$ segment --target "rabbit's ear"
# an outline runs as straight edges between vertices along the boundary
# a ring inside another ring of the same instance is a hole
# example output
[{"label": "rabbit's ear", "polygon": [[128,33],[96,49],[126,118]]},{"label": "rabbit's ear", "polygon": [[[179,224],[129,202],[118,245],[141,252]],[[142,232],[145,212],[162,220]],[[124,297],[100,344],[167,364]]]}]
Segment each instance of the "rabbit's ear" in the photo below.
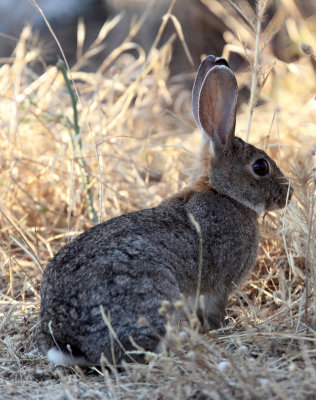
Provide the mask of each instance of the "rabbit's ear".
[{"label": "rabbit's ear", "polygon": [[236,79],[232,71],[226,65],[216,65],[208,71],[203,81],[199,96],[198,115],[201,127],[211,140],[215,153],[229,147],[234,136],[238,92]]},{"label": "rabbit's ear", "polygon": [[229,67],[228,63],[224,58],[220,57],[215,57],[214,55],[210,55],[204,59],[199,68],[194,82],[192,93],[192,107],[193,115],[198,126],[201,130],[201,126],[199,116],[199,107],[200,93],[202,85],[206,75],[210,70],[212,68],[216,65],[224,65]]}]

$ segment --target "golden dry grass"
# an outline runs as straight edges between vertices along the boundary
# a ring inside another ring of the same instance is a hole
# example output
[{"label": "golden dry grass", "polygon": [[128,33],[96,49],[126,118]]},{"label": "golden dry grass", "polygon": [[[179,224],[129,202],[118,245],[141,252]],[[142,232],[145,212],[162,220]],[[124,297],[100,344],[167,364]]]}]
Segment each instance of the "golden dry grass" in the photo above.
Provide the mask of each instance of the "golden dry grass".
[{"label": "golden dry grass", "polygon": [[[190,113],[190,93],[175,79],[168,80],[168,65],[172,49],[170,41],[158,50],[154,46],[148,56],[129,38],[108,57],[97,72],[83,73],[81,67],[88,56],[84,55],[71,73],[81,99],[78,105],[79,133],[75,132],[72,102],[62,74],[56,67],[49,68],[39,77],[33,71],[33,64],[38,55],[35,48],[30,47],[32,33],[27,27],[23,32],[11,61],[0,67],[0,160],[1,260],[0,293],[0,399],[75,399],[264,399],[314,399],[316,391],[316,248],[314,207],[315,195],[316,108],[314,58],[298,52],[300,43],[306,40],[315,50],[315,15],[305,21],[293,11],[293,2],[283,0],[281,18],[288,18],[288,32],[297,51],[297,61],[287,64],[275,58],[269,45],[271,27],[261,34],[260,52],[255,53],[255,37],[247,24],[238,17],[238,12],[222,13],[219,2],[217,12],[221,18],[231,18],[244,46],[228,32],[224,55],[231,51],[240,52],[255,68],[252,75],[249,67],[237,76],[239,84],[250,84],[252,76],[257,80],[253,88],[265,103],[255,108],[251,122],[250,142],[267,149],[291,178],[295,191],[295,197],[284,211],[265,215],[260,221],[262,240],[257,265],[243,286],[237,289],[228,306],[228,327],[219,332],[198,333],[193,315],[189,316],[192,325],[179,328],[170,324],[170,350],[168,354],[148,355],[149,365],[129,365],[125,373],[95,369],[68,371],[52,368],[38,351],[35,338],[38,325],[40,283],[43,269],[56,251],[78,233],[92,225],[93,209],[101,221],[126,212],[156,205],[163,199],[181,189],[189,181],[191,169],[199,147],[199,136]],[[236,134],[245,137],[249,119],[249,106],[243,103],[238,116]],[[94,48],[104,40],[109,25],[105,26]],[[261,91],[262,76],[272,69]],[[134,48],[136,57],[124,52],[127,48]]]}]

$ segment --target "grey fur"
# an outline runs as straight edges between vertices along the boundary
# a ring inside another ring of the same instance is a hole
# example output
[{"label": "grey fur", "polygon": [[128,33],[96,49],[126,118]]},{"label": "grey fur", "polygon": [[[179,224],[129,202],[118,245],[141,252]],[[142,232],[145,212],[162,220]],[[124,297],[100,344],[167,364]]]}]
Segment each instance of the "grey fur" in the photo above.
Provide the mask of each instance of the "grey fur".
[{"label": "grey fur", "polygon": [[[273,161],[262,151],[234,136],[237,95],[237,85],[233,74],[225,60],[209,56],[198,72],[193,93],[192,105],[195,118],[203,136],[199,164],[190,186],[185,190],[165,200],[157,207],[123,215],[100,224],[85,232],[59,251],[49,264],[44,274],[41,289],[41,322],[40,345],[45,354],[54,348],[73,359],[73,363],[84,358],[88,364],[99,364],[101,353],[111,362],[120,363],[122,359],[131,360],[123,350],[134,350],[130,337],[145,350],[154,351],[165,332],[165,319],[157,312],[163,300],[176,301],[182,294],[187,298],[194,298],[197,288],[200,238],[189,216],[191,213],[200,226],[203,242],[203,260],[200,292],[205,298],[205,323],[208,328],[218,328],[224,316],[227,299],[235,285],[239,284],[255,262],[258,250],[258,216],[261,211],[284,207],[292,192],[286,179]],[[251,165],[258,159],[265,159],[269,166],[269,174],[265,176],[256,176]],[[101,314],[101,304],[121,344],[110,335],[108,327]],[[144,316],[151,327],[138,324],[138,318]],[[143,358],[132,356],[139,361]]]}]

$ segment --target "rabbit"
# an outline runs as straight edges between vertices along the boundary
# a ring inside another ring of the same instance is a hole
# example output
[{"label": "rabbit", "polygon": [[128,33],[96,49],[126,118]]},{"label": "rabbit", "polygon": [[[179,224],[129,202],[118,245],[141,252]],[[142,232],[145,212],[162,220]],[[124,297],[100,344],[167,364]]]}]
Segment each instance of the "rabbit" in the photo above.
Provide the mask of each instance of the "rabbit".
[{"label": "rabbit", "polygon": [[[45,271],[41,285],[41,298],[40,347],[52,363],[64,365],[79,365],[100,364],[101,354],[110,363],[120,365],[123,360],[144,362],[144,358],[133,354],[135,343],[146,351],[155,352],[166,333],[166,319],[158,310],[165,299],[172,305],[181,298],[194,299],[199,281],[199,294],[204,296],[203,316],[208,329],[217,329],[222,325],[228,298],[235,286],[239,284],[255,263],[258,251],[258,218],[262,212],[285,207],[293,192],[289,182],[271,158],[263,151],[235,136],[236,113],[238,92],[236,79],[226,60],[210,55],[201,63],[195,79],[192,95],[192,108],[194,117],[202,136],[199,160],[189,186],[182,191],[164,200],[156,207],[128,213],[99,224],[84,232],[60,250],[49,263]],[[139,317],[145,317],[146,324],[139,324]]]}]

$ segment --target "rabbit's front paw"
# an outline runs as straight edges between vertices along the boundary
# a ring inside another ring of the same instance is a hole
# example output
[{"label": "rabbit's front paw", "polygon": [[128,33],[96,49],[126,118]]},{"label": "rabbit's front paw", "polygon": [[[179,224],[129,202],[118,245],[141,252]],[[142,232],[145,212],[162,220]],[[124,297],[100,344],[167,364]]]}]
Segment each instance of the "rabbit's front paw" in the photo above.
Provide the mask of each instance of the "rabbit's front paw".
[{"label": "rabbit's front paw", "polygon": [[200,333],[204,334],[211,330],[215,330],[220,328],[223,326],[224,320],[224,314],[218,314],[214,313],[207,315],[204,309],[198,309],[197,312],[197,316],[199,320],[200,324],[200,330],[199,328]]}]

